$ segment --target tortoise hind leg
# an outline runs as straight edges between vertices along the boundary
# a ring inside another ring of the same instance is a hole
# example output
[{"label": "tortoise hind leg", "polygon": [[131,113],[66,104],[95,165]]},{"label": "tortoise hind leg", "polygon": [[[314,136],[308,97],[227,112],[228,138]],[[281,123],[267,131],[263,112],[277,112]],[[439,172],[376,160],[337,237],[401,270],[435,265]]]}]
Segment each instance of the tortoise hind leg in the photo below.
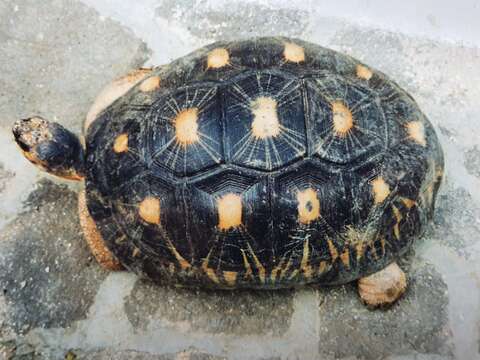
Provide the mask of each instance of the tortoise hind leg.
[{"label": "tortoise hind leg", "polygon": [[98,230],[94,221],[89,213],[86,203],[86,196],[84,190],[79,193],[78,202],[78,206],[81,228],[92,253],[100,265],[107,270],[121,270],[122,266],[120,263],[107,248],[101,235]]},{"label": "tortoise hind leg", "polygon": [[405,292],[407,285],[405,274],[395,262],[383,269],[370,275],[359,279],[358,284],[359,295],[368,306],[375,307],[384,306],[392,304]]}]

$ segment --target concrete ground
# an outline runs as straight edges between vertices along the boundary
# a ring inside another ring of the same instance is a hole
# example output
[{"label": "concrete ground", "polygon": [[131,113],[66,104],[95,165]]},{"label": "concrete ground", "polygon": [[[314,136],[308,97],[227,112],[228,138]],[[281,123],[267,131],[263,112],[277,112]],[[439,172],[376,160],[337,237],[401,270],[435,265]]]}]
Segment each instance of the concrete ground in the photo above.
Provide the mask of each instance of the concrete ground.
[{"label": "concrete ground", "polygon": [[[266,2],[171,0],[114,1],[76,0],[0,0],[0,238],[0,358],[11,359],[401,359],[478,359],[480,342],[480,143],[480,50],[476,48],[388,32],[327,17],[316,7],[295,6],[296,2]],[[55,120],[78,132],[91,102],[103,86],[113,79],[143,64],[165,63],[215,39],[229,39],[262,34],[278,34],[299,37],[345,52],[389,74],[413,95],[436,127],[446,155],[446,179],[439,196],[437,213],[429,230],[403,262],[408,271],[410,286],[404,298],[388,310],[369,311],[360,303],[353,285],[324,289],[270,292],[208,292],[156,287],[127,273],[108,273],[99,268],[91,256],[82,237],[76,213],[78,185],[64,183],[40,172],[24,160],[13,144],[10,128],[14,120],[34,114]]]}]

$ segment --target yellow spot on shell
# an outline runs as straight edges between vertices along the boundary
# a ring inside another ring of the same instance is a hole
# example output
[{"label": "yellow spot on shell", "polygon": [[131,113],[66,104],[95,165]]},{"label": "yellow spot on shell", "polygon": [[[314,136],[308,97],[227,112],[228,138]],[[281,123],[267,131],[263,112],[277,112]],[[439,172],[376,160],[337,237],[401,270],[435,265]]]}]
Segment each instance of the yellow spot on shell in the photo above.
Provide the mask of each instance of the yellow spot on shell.
[{"label": "yellow spot on shell", "polygon": [[297,276],[299,272],[299,269],[294,269],[288,278],[288,280],[291,280]]},{"label": "yellow spot on shell", "polygon": [[[385,253],[385,240],[384,238],[380,238],[380,239],[368,241],[370,242],[367,244],[371,252],[372,256],[376,259],[380,258],[379,257],[379,255],[378,250],[382,251],[380,255],[383,256]],[[380,244],[380,249],[378,249],[377,248],[378,244]]]},{"label": "yellow spot on shell", "polygon": [[262,283],[265,283],[265,280],[266,272],[264,267],[249,244],[248,243],[248,248],[253,258],[255,265],[257,269],[259,278]]},{"label": "yellow spot on shell", "polygon": [[319,266],[319,274],[322,274],[329,268],[328,264],[329,265],[326,261],[320,261]]},{"label": "yellow spot on shell", "polygon": [[128,150],[128,135],[124,133],[117,136],[117,137],[114,142],[113,147],[114,152],[119,153],[127,152]]},{"label": "yellow spot on shell", "polygon": [[238,273],[234,271],[223,271],[223,276],[225,280],[229,286],[233,286],[235,285]]},{"label": "yellow spot on shell", "polygon": [[208,267],[204,267],[203,269],[207,275],[212,281],[216,283],[220,283],[219,279],[218,278],[213,269]]},{"label": "yellow spot on shell", "polygon": [[361,260],[361,259],[364,255],[366,249],[367,243],[366,236],[367,238],[366,233],[360,231],[352,226],[348,226],[347,229],[346,234],[345,234],[351,247],[355,248],[356,258],[357,262]]},{"label": "yellow spot on shell", "polygon": [[208,56],[207,57],[207,68],[213,68],[215,69],[220,68],[229,64],[229,59],[230,59],[228,50],[224,48],[216,48],[209,52]]},{"label": "yellow spot on shell", "polygon": [[253,115],[253,120],[251,126],[253,136],[258,139],[264,139],[278,136],[281,130],[277,112],[277,104],[276,100],[270,97],[260,97],[251,102],[251,111]]},{"label": "yellow spot on shell", "polygon": [[209,256],[207,256],[202,263],[201,268],[202,266],[202,269],[210,279],[214,282],[218,284],[220,282],[214,270],[215,269],[210,268],[209,265]]},{"label": "yellow spot on shell", "polygon": [[342,253],[341,255],[340,253],[340,258],[345,267],[349,267],[350,261],[349,251],[348,246]]},{"label": "yellow spot on shell", "polygon": [[333,129],[336,135],[341,137],[345,137],[349,133],[353,127],[354,122],[353,117],[351,112],[345,104],[341,101],[336,101],[331,104],[333,119]]},{"label": "yellow spot on shell", "polygon": [[369,240],[368,247],[370,248],[372,256],[376,259],[378,259],[378,256],[377,251],[375,245],[375,243],[372,239],[370,242]]},{"label": "yellow spot on shell", "polygon": [[191,267],[191,265],[188,261],[184,259],[182,255],[178,252],[176,248],[170,240],[168,240],[167,243],[170,250],[173,254],[177,260],[182,270],[183,270],[187,269]]},{"label": "yellow spot on shell", "polygon": [[388,196],[390,193],[390,189],[388,185],[381,176],[373,180],[371,183],[374,199],[375,204],[379,204],[383,202]]},{"label": "yellow spot on shell", "polygon": [[338,257],[338,252],[335,246],[331,240],[327,238],[327,242],[330,254],[332,259],[332,264]]},{"label": "yellow spot on shell", "polygon": [[334,263],[338,257],[346,267],[349,267],[349,251],[348,247],[345,248],[343,252],[339,254],[339,253],[337,249],[333,243],[329,238],[327,238],[327,242],[329,250],[332,260],[331,262]]},{"label": "yellow spot on shell", "polygon": [[407,198],[402,198],[401,200],[405,206],[406,207],[409,209],[413,207],[416,203],[415,201]]},{"label": "yellow spot on shell", "polygon": [[177,258],[177,259],[179,262],[181,268],[183,269],[187,269],[191,267],[190,263],[184,259],[182,258]]},{"label": "yellow spot on shell", "polygon": [[173,121],[175,129],[176,141],[184,147],[185,147],[199,141],[198,126],[198,108],[191,108],[185,109],[178,113]]},{"label": "yellow spot on shell", "polygon": [[385,253],[385,238],[381,238],[380,241],[382,252],[383,256]]},{"label": "yellow spot on shell", "polygon": [[155,90],[159,88],[160,86],[160,77],[158,76],[153,76],[146,79],[140,84],[139,89],[143,92],[150,92]]},{"label": "yellow spot on shell", "polygon": [[238,227],[242,224],[242,202],[241,197],[237,194],[232,193],[228,193],[217,200],[217,205],[219,221],[218,226],[220,230],[225,231]]},{"label": "yellow spot on shell", "polygon": [[298,217],[300,222],[304,224],[308,224],[313,221],[320,217],[320,203],[316,191],[311,188],[301,191],[297,191],[297,203]]},{"label": "yellow spot on shell", "polygon": [[310,251],[309,246],[309,241],[307,238],[304,243],[302,259],[301,261],[300,268],[302,271],[305,278],[310,279],[312,276],[312,268],[309,264]]},{"label": "yellow spot on shell", "polygon": [[252,269],[247,257],[244,250],[242,248],[241,250],[243,259],[245,270],[244,277],[246,278],[250,277],[250,279],[253,275]]},{"label": "yellow spot on shell", "polygon": [[426,140],[424,126],[422,122],[420,121],[413,121],[406,124],[407,131],[408,133],[408,137],[414,141],[415,142],[424,147],[426,146]]},{"label": "yellow spot on shell", "polygon": [[142,219],[147,222],[153,224],[160,224],[160,203],[159,199],[152,197],[147,197],[139,204],[139,214]]},{"label": "yellow spot on shell", "polygon": [[355,246],[356,256],[357,262],[360,261],[364,254],[365,248],[365,243],[359,240]]},{"label": "yellow spot on shell", "polygon": [[291,259],[289,259],[285,267],[281,270],[280,275],[280,279],[286,278],[285,277],[289,270],[292,264],[292,263]]},{"label": "yellow spot on shell", "polygon": [[372,71],[367,67],[359,64],[359,65],[356,66],[356,73],[357,77],[358,77],[365,80],[369,80],[373,75]]},{"label": "yellow spot on shell", "polygon": [[275,282],[278,274],[281,270],[283,267],[285,262],[285,258],[282,258],[278,265],[274,267],[272,271],[271,270],[270,280],[273,282]]},{"label": "yellow spot on shell", "polygon": [[396,222],[394,226],[394,234],[397,239],[400,239],[400,228],[399,228],[401,220],[403,219],[403,217],[400,211],[396,206],[392,205],[392,210],[396,220]]},{"label": "yellow spot on shell", "polygon": [[305,59],[305,55],[303,47],[291,42],[288,42],[284,44],[284,50],[283,54],[286,61],[297,63],[303,62]]}]

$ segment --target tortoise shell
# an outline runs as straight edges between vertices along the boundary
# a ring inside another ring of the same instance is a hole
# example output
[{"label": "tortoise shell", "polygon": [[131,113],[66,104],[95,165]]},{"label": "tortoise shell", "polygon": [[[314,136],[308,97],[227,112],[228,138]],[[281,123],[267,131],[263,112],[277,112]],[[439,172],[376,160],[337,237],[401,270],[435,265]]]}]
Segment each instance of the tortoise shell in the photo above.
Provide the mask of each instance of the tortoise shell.
[{"label": "tortoise shell", "polygon": [[181,285],[224,288],[283,288],[309,283],[335,284],[348,282],[384,268],[408,249],[416,237],[420,236],[433,212],[435,197],[443,174],[443,154],[434,130],[411,96],[381,73],[348,56],[298,39],[278,38],[260,38],[246,41],[213,43],[154,71],[100,114],[86,134],[86,180],[88,208],[108,247],[125,267],[157,282],[173,282]]}]

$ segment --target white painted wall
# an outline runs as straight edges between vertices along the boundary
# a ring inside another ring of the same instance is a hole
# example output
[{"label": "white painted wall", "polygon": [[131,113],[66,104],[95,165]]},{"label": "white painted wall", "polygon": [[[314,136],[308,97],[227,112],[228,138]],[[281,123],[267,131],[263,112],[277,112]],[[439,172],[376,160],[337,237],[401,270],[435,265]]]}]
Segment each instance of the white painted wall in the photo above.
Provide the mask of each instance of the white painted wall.
[{"label": "white painted wall", "polygon": [[[277,5],[282,7],[309,10],[312,17],[330,17],[345,20],[349,22],[397,32],[451,42],[461,43],[472,46],[480,46],[480,0],[335,0],[244,0],[244,2],[257,3],[270,6]],[[201,3],[211,5],[229,3],[232,0],[208,0]]]},{"label": "white painted wall", "polygon": [[[399,1],[371,0],[354,0],[342,1],[322,0],[316,1],[312,0],[307,6],[311,6],[317,15],[329,17],[338,17],[346,20],[378,28],[400,32],[412,35],[420,36],[452,42],[459,42],[467,45],[480,46],[480,0],[403,0]],[[282,4],[301,7],[302,1],[289,1],[281,0]]]},{"label": "white painted wall", "polygon": [[[259,4],[268,9],[303,10],[308,14],[301,22],[310,24],[310,34],[304,34],[307,40],[326,44],[325,40],[344,24],[348,24],[389,31],[446,42],[455,43],[471,47],[480,47],[480,0],[399,0],[395,1],[379,0],[179,0],[177,4],[181,7],[194,7],[206,12],[228,8],[233,9],[242,3]],[[207,43],[205,38],[199,39],[175,18],[167,20],[155,15],[155,9],[162,4],[162,0],[79,0],[96,9],[100,14],[118,21],[129,28],[139,37],[144,40],[153,51],[151,64],[163,64],[187,53],[194,49]],[[204,20],[200,18],[192,18],[191,22]],[[226,16],[225,23],[230,20]],[[282,24],[277,24],[280,30]]]},{"label": "white painted wall", "polygon": [[[439,40],[458,43],[469,46],[480,46],[480,0],[398,0],[394,1],[382,0],[242,0],[246,2],[262,4],[273,8],[277,7],[308,10],[312,20],[325,17],[344,20],[356,24]],[[147,28],[153,14],[152,9],[163,0],[81,0],[95,8],[103,14],[119,20],[127,25],[136,25],[137,29],[142,27],[142,22]],[[241,1],[229,0],[197,0],[198,6],[214,8]]]}]

